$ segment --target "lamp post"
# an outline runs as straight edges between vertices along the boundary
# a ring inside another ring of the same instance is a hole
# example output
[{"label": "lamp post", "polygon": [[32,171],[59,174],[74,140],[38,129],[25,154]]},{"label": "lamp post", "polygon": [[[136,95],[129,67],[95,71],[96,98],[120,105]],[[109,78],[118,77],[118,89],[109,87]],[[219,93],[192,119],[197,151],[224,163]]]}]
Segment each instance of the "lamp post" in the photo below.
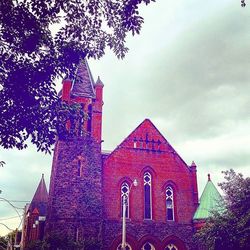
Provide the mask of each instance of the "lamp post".
[{"label": "lamp post", "polygon": [[126,250],[126,207],[130,192],[130,191],[133,185],[134,186],[136,187],[138,184],[138,183],[137,179],[134,179],[134,180],[130,187],[129,186],[129,190],[127,198],[126,197],[124,194],[122,201],[123,208],[122,221],[122,241],[121,248],[122,250]]}]

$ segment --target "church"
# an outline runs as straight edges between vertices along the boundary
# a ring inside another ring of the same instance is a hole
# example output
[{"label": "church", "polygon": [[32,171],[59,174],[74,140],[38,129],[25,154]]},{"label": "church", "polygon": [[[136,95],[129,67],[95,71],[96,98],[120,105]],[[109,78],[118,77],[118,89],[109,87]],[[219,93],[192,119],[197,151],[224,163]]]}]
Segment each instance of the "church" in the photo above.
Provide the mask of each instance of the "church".
[{"label": "church", "polygon": [[[79,66],[74,79],[65,79],[59,95],[62,101],[71,104],[79,104],[84,113],[89,115],[87,119],[69,120],[65,125],[67,130],[72,132],[68,138],[58,138],[55,146],[48,194],[43,177],[38,187],[31,204],[27,207],[22,239],[23,249],[30,241],[40,239],[54,231],[78,241],[89,239],[100,243],[101,248],[90,248],[93,249],[116,250],[125,249],[121,242],[125,240],[127,250],[178,250],[197,249],[193,241],[193,234],[202,224],[209,215],[209,210],[215,206],[210,196],[216,194],[216,198],[221,197],[209,177],[207,185],[204,191],[203,199],[199,205],[196,169],[195,163],[187,164],[169,143],[162,133],[158,130],[150,119],[145,119],[111,152],[105,151],[102,147],[102,130],[103,84],[99,77],[96,83],[93,79],[88,63],[85,59]],[[126,234],[122,233],[122,227]]]}]

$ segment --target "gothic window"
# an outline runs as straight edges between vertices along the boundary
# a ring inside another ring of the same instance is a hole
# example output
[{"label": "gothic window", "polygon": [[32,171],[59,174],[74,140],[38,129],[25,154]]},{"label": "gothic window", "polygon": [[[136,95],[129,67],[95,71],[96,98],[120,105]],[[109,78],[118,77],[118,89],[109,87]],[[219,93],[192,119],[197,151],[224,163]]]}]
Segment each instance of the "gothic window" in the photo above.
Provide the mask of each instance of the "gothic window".
[{"label": "gothic window", "polygon": [[[127,242],[125,249],[126,250],[132,250],[132,248]],[[117,250],[122,250],[121,244],[119,244],[119,247],[118,245]]]},{"label": "gothic window", "polygon": [[178,248],[173,244],[168,244],[164,250],[178,250]]},{"label": "gothic window", "polygon": [[144,218],[147,219],[152,219],[152,178],[150,173],[149,172],[145,172],[144,175]]},{"label": "gothic window", "polygon": [[121,215],[123,215],[123,204],[124,198],[126,203],[125,217],[128,218],[129,218],[129,186],[127,182],[123,182],[121,186]]},{"label": "gothic window", "polygon": [[155,250],[155,248],[151,243],[147,242],[143,245],[143,246],[141,250]]},{"label": "gothic window", "polygon": [[91,125],[92,121],[92,105],[89,105],[88,108],[88,116],[87,127],[87,131],[90,132],[91,132],[91,131],[92,125],[91,127],[92,123]]},{"label": "gothic window", "polygon": [[174,221],[174,195],[173,188],[170,186],[169,185],[166,189],[166,213],[167,221]]}]

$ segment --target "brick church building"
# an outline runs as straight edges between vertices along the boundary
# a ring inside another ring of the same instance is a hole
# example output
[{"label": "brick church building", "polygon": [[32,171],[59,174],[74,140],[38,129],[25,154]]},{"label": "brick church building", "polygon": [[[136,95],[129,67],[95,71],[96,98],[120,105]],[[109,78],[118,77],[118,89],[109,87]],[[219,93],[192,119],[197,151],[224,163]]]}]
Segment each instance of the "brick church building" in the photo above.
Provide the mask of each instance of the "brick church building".
[{"label": "brick church building", "polygon": [[[45,235],[55,231],[62,235],[66,235],[77,241],[85,239],[94,239],[101,243],[104,250],[121,250],[122,232],[122,202],[125,196],[126,204],[126,234],[127,250],[177,250],[196,249],[193,243],[192,238],[194,231],[194,224],[193,217],[199,205],[197,185],[196,166],[194,162],[190,165],[186,164],[167,140],[148,118],[143,121],[111,152],[103,151],[102,146],[102,128],[103,84],[99,77],[95,83],[86,60],[82,61],[78,68],[75,79],[67,79],[63,81],[63,87],[59,95],[63,101],[71,104],[78,103],[88,116],[87,120],[68,121],[66,125],[69,131],[73,131],[73,135],[65,139],[58,139],[55,146],[48,199],[44,200],[46,207]],[[132,185],[136,178],[138,186]],[[29,210],[31,214],[35,211]],[[48,192],[43,188],[43,192]]]}]

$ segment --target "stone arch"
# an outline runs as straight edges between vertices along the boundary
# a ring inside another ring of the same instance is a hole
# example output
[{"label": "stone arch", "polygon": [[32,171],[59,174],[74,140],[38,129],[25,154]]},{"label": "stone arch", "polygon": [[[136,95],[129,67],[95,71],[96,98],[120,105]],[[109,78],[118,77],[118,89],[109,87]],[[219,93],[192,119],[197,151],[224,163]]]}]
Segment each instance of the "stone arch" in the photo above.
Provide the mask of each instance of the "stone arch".
[{"label": "stone arch", "polygon": [[142,237],[139,242],[138,249],[139,250],[141,250],[144,244],[148,242],[152,244],[155,248],[155,249],[159,250],[157,249],[161,249],[161,242],[157,237],[150,235],[146,235]]},{"label": "stone arch", "polygon": [[145,172],[149,172],[152,176],[154,179],[157,175],[157,174],[155,170],[150,166],[145,166],[140,172],[140,179],[142,179],[144,175]]},{"label": "stone arch", "polygon": [[124,176],[126,177],[122,177],[121,180],[120,178],[117,184],[117,188],[119,189],[121,187],[122,183],[127,182],[129,185],[130,187],[133,182],[131,179],[131,178]]},{"label": "stone arch", "polygon": [[167,236],[163,241],[163,250],[165,250],[165,247],[169,244],[174,244],[178,249],[179,250],[187,250],[187,248],[185,244],[181,239],[174,235],[169,235],[171,236]]},{"label": "stone arch", "polygon": [[[138,244],[135,238],[131,235],[127,233],[126,236],[126,242],[131,246],[132,250],[137,250],[138,248]],[[122,235],[120,235],[116,237],[113,241],[111,245],[111,248],[108,249],[112,250],[117,250],[117,248],[121,243],[122,239]]]}]

